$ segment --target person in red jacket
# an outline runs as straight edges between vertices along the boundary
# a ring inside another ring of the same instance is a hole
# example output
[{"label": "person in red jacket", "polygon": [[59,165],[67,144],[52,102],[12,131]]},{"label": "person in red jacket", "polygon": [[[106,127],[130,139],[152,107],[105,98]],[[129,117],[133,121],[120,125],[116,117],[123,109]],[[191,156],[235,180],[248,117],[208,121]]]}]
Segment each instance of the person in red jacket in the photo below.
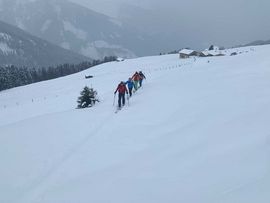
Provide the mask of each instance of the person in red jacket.
[{"label": "person in red jacket", "polygon": [[121,107],[121,102],[124,107],[125,103],[125,93],[128,94],[128,93],[125,83],[122,81],[118,86],[114,93],[115,94],[116,94],[118,90],[118,106],[120,110]]}]

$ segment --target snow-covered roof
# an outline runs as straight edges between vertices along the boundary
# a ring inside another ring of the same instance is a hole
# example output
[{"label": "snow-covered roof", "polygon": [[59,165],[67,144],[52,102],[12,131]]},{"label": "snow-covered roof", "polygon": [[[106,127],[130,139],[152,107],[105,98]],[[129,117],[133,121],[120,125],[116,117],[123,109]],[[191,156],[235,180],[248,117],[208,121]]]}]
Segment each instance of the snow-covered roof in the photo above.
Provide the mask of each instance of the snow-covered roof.
[{"label": "snow-covered roof", "polygon": [[209,50],[208,53],[214,56],[217,55],[221,54],[220,53],[220,51],[216,50]]},{"label": "snow-covered roof", "polygon": [[200,52],[206,56],[210,54],[209,53],[207,50]]},{"label": "snow-covered roof", "polygon": [[180,51],[178,52],[182,54],[187,54],[188,55],[192,53],[193,52],[195,51],[193,50],[187,49],[183,49]]},{"label": "snow-covered roof", "polygon": [[210,55],[215,56],[220,54],[220,51],[212,50],[206,50],[201,52],[203,53],[203,54],[207,56],[208,55]]},{"label": "snow-covered roof", "polygon": [[124,61],[125,59],[121,57],[117,57],[116,61],[121,62],[119,61]]}]

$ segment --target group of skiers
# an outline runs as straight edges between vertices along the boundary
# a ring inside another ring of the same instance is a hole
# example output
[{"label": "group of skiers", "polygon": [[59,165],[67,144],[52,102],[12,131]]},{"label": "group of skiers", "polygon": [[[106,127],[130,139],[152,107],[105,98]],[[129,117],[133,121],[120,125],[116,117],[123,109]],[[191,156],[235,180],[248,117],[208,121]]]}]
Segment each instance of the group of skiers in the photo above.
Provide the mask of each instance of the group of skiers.
[{"label": "group of skiers", "polygon": [[142,72],[143,71],[138,71],[140,72],[135,72],[135,74],[130,78],[126,82],[122,81],[120,83],[117,87],[114,93],[115,95],[118,91],[118,107],[120,110],[121,106],[124,106],[125,104],[125,92],[128,96],[128,98],[132,96],[133,90],[134,92],[137,91],[142,85],[142,81],[147,78],[145,76]]}]

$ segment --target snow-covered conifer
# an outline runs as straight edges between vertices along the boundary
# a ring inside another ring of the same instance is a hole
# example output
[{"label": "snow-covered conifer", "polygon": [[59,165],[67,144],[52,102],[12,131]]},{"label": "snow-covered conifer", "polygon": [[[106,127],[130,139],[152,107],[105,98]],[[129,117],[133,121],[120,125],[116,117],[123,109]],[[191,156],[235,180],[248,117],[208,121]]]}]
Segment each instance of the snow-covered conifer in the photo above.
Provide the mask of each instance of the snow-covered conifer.
[{"label": "snow-covered conifer", "polygon": [[95,103],[99,101],[96,97],[97,97],[97,91],[93,90],[93,88],[88,88],[90,87],[85,86],[81,92],[80,95],[82,96],[79,96],[77,102],[78,102],[78,106],[76,107],[81,108],[92,107]]}]

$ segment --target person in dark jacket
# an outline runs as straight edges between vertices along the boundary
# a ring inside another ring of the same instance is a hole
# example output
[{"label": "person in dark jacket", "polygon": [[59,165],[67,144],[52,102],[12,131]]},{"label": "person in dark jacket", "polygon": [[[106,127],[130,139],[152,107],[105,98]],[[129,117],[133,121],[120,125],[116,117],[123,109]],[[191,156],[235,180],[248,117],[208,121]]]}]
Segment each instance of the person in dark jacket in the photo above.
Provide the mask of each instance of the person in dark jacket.
[{"label": "person in dark jacket", "polygon": [[116,94],[118,90],[118,106],[120,110],[121,107],[121,102],[124,107],[125,103],[125,93],[128,94],[128,93],[125,83],[122,81],[118,86],[114,93],[115,94]]},{"label": "person in dark jacket", "polygon": [[145,76],[142,72],[141,70],[139,73],[140,78],[139,80],[139,84],[140,88],[142,85],[142,81],[147,78]]},{"label": "person in dark jacket", "polygon": [[129,78],[128,81],[127,80],[125,84],[129,87],[128,88],[129,96],[131,97],[132,96],[132,92],[134,85],[134,81],[133,83],[132,78]]}]

